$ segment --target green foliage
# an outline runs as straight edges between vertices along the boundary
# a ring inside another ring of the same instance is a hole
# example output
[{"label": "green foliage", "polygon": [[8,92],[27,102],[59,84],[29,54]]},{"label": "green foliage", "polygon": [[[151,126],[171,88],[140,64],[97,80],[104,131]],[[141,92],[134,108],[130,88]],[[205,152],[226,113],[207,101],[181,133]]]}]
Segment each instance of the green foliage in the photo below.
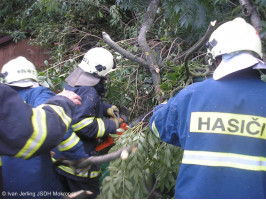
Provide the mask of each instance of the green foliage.
[{"label": "green foliage", "polygon": [[152,84],[152,80],[148,72],[144,72],[146,70],[138,66],[130,65],[132,66],[123,66],[113,73],[109,75],[107,85],[106,99],[119,107],[123,114],[127,114],[130,119],[133,119],[147,112],[151,109],[151,105],[153,105],[153,100],[151,94],[153,90]]},{"label": "green foliage", "polygon": [[[99,46],[109,48],[102,40],[102,31],[106,32],[122,47],[137,56],[142,57],[142,52],[138,45],[137,36],[150,0],[73,0],[69,1],[59,0],[1,0],[0,9],[0,35],[12,34],[15,41],[25,38],[26,33],[32,36],[31,44],[44,47],[50,51],[50,60],[45,62],[46,68],[39,72],[39,77],[43,84],[47,85],[56,92],[62,90],[65,78],[75,69],[86,51],[92,47]],[[163,0],[157,12],[156,18],[151,30],[147,34],[147,42],[152,49],[160,66],[160,70],[162,95],[167,99],[177,93],[181,89],[195,80],[186,80],[183,61],[185,52],[204,34],[210,21],[216,20],[220,23],[231,19],[236,16],[242,16],[238,0]],[[173,190],[180,164],[182,155],[182,149],[164,143],[152,135],[147,124],[141,122],[130,129],[119,138],[116,145],[110,150],[113,151],[133,143],[138,143],[138,149],[125,162],[119,159],[111,163],[109,169],[110,175],[104,179],[100,198],[173,198]],[[130,121],[151,111],[154,106],[159,103],[153,93],[153,87],[151,74],[149,70],[124,58],[118,53],[113,50],[109,49],[115,56],[118,67],[116,71],[109,74],[105,101],[117,105],[122,113],[128,115]],[[202,56],[206,51],[202,49],[192,55],[193,59],[189,64],[190,71],[196,76],[204,76],[198,78],[204,78],[209,69],[204,66]],[[265,8],[266,0],[254,0],[262,21],[263,28],[265,32]],[[153,186],[156,190],[151,194]]]},{"label": "green foliage", "polygon": [[11,35],[13,39],[13,40],[16,44],[18,41],[18,40],[22,40],[26,38],[26,32],[20,31],[15,31],[11,33]]},{"label": "green foliage", "polygon": [[165,64],[166,64],[165,68],[163,69],[162,78],[161,77],[162,81],[160,87],[163,91],[165,96],[169,97],[167,98],[171,97],[171,91],[172,91],[177,88],[182,87],[182,89],[185,85],[186,78],[185,73],[184,65],[183,64],[178,66],[175,65],[168,60],[167,60]]},{"label": "green foliage", "polygon": [[43,85],[47,87],[48,87],[54,91],[59,92],[57,91],[62,91],[64,87],[64,81],[67,76],[76,68],[78,67],[78,63],[74,60],[76,59],[70,59],[52,66],[50,66],[48,61],[46,59],[44,62],[45,66],[47,66],[47,69],[39,72],[38,73],[39,82]]},{"label": "green foliage", "polygon": [[[129,158],[125,160],[118,159],[110,163],[108,168],[109,172],[109,176],[105,177],[102,184],[101,193],[98,197],[100,198],[117,199],[141,199],[149,197],[152,198],[172,198],[174,187],[182,156],[182,149],[163,143],[151,133],[147,124],[140,122],[126,132],[116,141],[116,145],[109,151],[112,152],[126,146],[137,143],[138,145],[136,152],[130,154]],[[153,186],[156,192],[152,190]]]},{"label": "green foliage", "polygon": [[263,8],[263,6],[265,10],[266,4],[266,0],[255,0],[255,3],[261,7]]},{"label": "green foliage", "polygon": [[[33,37],[31,44],[42,46],[50,50],[51,55],[51,59],[54,63],[61,62],[72,56],[78,55],[95,45],[100,38],[103,30],[112,35],[120,37],[116,34],[118,30],[122,30],[122,25],[125,23],[121,21],[123,13],[112,1],[102,0],[74,0],[70,1],[52,0],[26,1],[29,2],[22,6],[20,1],[14,1],[5,1],[1,5],[0,15],[4,15],[8,12],[16,11],[16,15],[6,15],[4,22],[2,19],[3,25],[9,26],[1,28],[2,34],[13,33],[14,36],[16,33],[29,32]],[[20,6],[24,10],[19,10]],[[18,11],[14,10],[14,7],[18,9]],[[16,37],[16,40],[22,38]]]},{"label": "green foliage", "polygon": [[133,10],[137,12],[143,11],[144,9],[145,11],[149,4],[149,1],[147,0],[133,0],[135,1],[129,0],[116,0],[116,2],[122,9],[127,10],[131,10],[131,11]]},{"label": "green foliage", "polygon": [[170,20],[174,23],[179,23],[180,27],[189,28],[187,27],[191,26],[196,29],[200,28],[206,25],[206,15],[207,11],[206,8],[202,2],[193,0],[181,1],[174,0],[170,0],[168,1],[164,1],[163,5],[167,11],[167,16],[165,17],[170,18]]},{"label": "green foliage", "polygon": [[1,33],[4,29],[6,32],[6,30],[10,31],[15,29],[19,29],[21,25],[20,22],[20,18],[17,16],[21,16],[24,15],[25,11],[26,10],[33,4],[34,0],[22,0],[24,1],[18,0],[1,0],[0,9],[0,21]]},{"label": "green foliage", "polygon": [[[168,38],[172,40],[177,37],[180,37],[188,42],[190,45],[196,42],[200,36],[202,36],[206,30],[209,22],[214,20],[223,21],[227,20],[234,16],[240,15],[241,10],[240,10],[232,16],[232,10],[236,7],[234,4],[230,4],[227,0],[221,0],[217,1],[209,0],[187,0],[183,1],[177,0],[166,0],[161,2],[161,6],[157,12],[157,18],[153,30],[158,38]],[[149,1],[145,0],[145,1],[138,0],[134,1],[128,0],[116,0],[117,4],[123,9],[133,11],[131,12],[144,13],[148,6]]]}]

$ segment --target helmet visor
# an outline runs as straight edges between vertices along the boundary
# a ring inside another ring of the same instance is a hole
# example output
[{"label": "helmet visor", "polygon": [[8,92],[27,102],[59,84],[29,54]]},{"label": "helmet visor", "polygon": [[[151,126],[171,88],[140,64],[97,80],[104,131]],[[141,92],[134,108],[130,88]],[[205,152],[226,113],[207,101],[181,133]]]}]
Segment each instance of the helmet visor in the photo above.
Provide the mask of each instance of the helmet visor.
[{"label": "helmet visor", "polygon": [[244,69],[251,67],[256,64],[260,62],[261,61],[249,53],[247,52],[241,52],[237,54],[236,53],[230,54],[226,54],[222,55],[222,60],[221,62],[214,72],[213,77],[214,80],[218,80],[228,75],[241,70]]},{"label": "helmet visor", "polygon": [[72,87],[79,86],[94,86],[99,83],[100,79],[101,78],[98,78],[89,73],[86,72],[80,68],[77,68],[65,79],[66,83]]}]

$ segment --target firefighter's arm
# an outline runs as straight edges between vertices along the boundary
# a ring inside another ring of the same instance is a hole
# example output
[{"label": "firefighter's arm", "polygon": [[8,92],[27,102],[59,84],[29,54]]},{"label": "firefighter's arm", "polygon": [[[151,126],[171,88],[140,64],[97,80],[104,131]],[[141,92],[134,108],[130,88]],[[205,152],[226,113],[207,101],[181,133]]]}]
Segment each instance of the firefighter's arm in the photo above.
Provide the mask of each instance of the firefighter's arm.
[{"label": "firefighter's arm", "polygon": [[21,97],[12,89],[1,84],[0,87],[0,102],[1,100],[0,109],[0,154],[5,155],[18,157],[26,159],[49,151],[61,141],[71,121],[71,117],[75,106],[75,104],[67,98],[62,96],[57,96],[48,101],[51,104],[44,105],[33,110],[30,105],[24,103]]},{"label": "firefighter's arm", "polygon": [[[111,120],[99,117],[97,117],[99,111],[96,109],[99,107],[99,103],[101,103],[101,101],[95,89],[91,88],[86,88],[85,90],[79,91],[81,96],[83,97],[82,102],[82,106],[80,106],[76,107],[75,114],[73,118],[72,126],[73,130],[78,136],[88,138],[88,139],[93,138],[98,138],[102,137],[107,136],[111,133],[112,134],[116,133],[116,127],[115,123]],[[103,109],[105,109],[107,104],[105,104]]]},{"label": "firefighter's arm", "polygon": [[163,140],[164,142],[180,146],[178,136],[177,138],[178,116],[178,112],[176,108],[175,107],[174,108],[172,103],[173,99],[170,99],[167,103],[161,104],[155,107],[154,111],[149,123],[152,133],[157,137]]},{"label": "firefighter's arm", "polygon": [[111,134],[115,134],[116,132],[116,123],[109,119],[105,119],[92,117],[86,117],[88,118],[84,118],[77,123],[73,124],[72,127],[73,129],[78,135],[88,139],[93,138],[99,138],[107,136],[111,133]]},{"label": "firefighter's arm", "polygon": [[[54,150],[55,154],[59,154],[60,156],[69,160],[79,160],[84,158],[88,158],[89,156],[85,151],[83,144],[79,137],[77,136],[75,132],[73,132],[72,128],[69,128],[68,132],[65,135],[63,139]],[[58,156],[54,156],[57,158],[58,158]],[[58,152],[60,153],[57,153]]]}]

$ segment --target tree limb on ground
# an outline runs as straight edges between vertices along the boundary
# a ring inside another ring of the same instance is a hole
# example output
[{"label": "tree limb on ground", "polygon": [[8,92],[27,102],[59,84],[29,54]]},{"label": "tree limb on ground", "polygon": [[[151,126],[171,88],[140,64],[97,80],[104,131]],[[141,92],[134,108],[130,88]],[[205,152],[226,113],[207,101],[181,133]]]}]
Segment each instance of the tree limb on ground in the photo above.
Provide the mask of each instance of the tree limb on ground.
[{"label": "tree limb on ground", "polygon": [[108,45],[119,53],[126,58],[132,61],[132,62],[136,62],[143,66],[148,68],[148,66],[145,60],[141,58],[136,56],[128,51],[119,46],[116,42],[114,42],[106,32],[102,32],[103,39]]},{"label": "tree limb on ground", "polygon": [[138,39],[138,43],[142,51],[145,55],[145,58],[146,60],[152,75],[153,81],[153,85],[156,93],[160,91],[160,90],[159,86],[161,81],[160,78],[160,73],[159,75],[160,70],[155,57],[153,54],[153,53],[147,42],[146,37],[147,32],[151,29],[152,26],[155,19],[156,14],[160,1],[161,0],[151,0],[145,15],[143,23],[139,33]]},{"label": "tree limb on ground", "polygon": [[123,160],[127,159],[129,154],[136,151],[137,147],[137,144],[133,144],[133,145],[121,149],[115,152],[109,153],[105,155],[99,156],[92,156],[86,159],[78,161],[73,161],[62,159],[58,159],[55,163],[54,161],[54,166],[57,166],[62,165],[67,166],[73,169],[75,173],[86,173],[93,163],[94,164],[98,164],[107,163],[114,160],[119,158],[120,156]]},{"label": "tree limb on ground", "polygon": [[207,30],[204,36],[195,44],[187,51],[184,61],[185,64],[184,64],[186,72],[186,75],[188,79],[190,75],[190,74],[188,66],[188,60],[192,54],[200,48],[201,48],[204,43],[205,46],[205,44],[208,40],[210,36],[215,29],[216,21],[211,21],[209,25]]}]

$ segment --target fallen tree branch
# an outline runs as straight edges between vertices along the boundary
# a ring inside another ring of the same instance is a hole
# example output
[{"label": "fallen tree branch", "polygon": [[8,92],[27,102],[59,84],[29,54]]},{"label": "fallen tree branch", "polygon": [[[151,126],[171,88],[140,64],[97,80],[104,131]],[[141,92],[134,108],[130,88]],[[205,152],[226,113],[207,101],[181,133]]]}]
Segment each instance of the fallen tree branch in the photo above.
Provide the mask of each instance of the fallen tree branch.
[{"label": "fallen tree branch", "polygon": [[216,21],[211,21],[209,25],[207,30],[204,36],[195,44],[187,51],[184,61],[185,63],[184,67],[185,66],[186,74],[187,78],[189,78],[190,74],[188,66],[188,60],[192,54],[193,53],[198,50],[198,49],[202,47],[202,45],[206,43],[212,33],[215,29],[215,27]]},{"label": "fallen tree branch", "polygon": [[[120,157],[124,160],[127,159],[127,155],[126,157],[125,154],[128,154],[132,152],[136,152],[135,151],[137,147],[137,144],[135,144],[128,147],[126,147],[119,150],[115,152],[109,153],[105,155],[101,156],[92,156],[78,164],[77,167],[78,168],[85,168],[89,165],[94,164],[100,164],[112,161]],[[125,153],[126,152],[128,153]]]},{"label": "fallen tree branch", "polygon": [[121,55],[130,60],[133,62],[136,62],[145,67],[149,67],[148,66],[145,60],[141,58],[134,55],[128,51],[119,46],[116,42],[114,42],[106,32],[102,32],[103,40],[112,48],[121,54]]},{"label": "fallen tree branch", "polygon": [[121,149],[115,152],[109,153],[105,155],[99,156],[92,156],[86,159],[78,161],[73,161],[61,159],[59,159],[53,164],[56,166],[62,165],[67,166],[73,169],[75,173],[85,173],[90,168],[92,164],[98,164],[107,163],[114,160],[119,158],[120,157],[124,160],[128,158],[129,154],[136,151],[137,147],[137,144],[133,144],[133,145]]}]

